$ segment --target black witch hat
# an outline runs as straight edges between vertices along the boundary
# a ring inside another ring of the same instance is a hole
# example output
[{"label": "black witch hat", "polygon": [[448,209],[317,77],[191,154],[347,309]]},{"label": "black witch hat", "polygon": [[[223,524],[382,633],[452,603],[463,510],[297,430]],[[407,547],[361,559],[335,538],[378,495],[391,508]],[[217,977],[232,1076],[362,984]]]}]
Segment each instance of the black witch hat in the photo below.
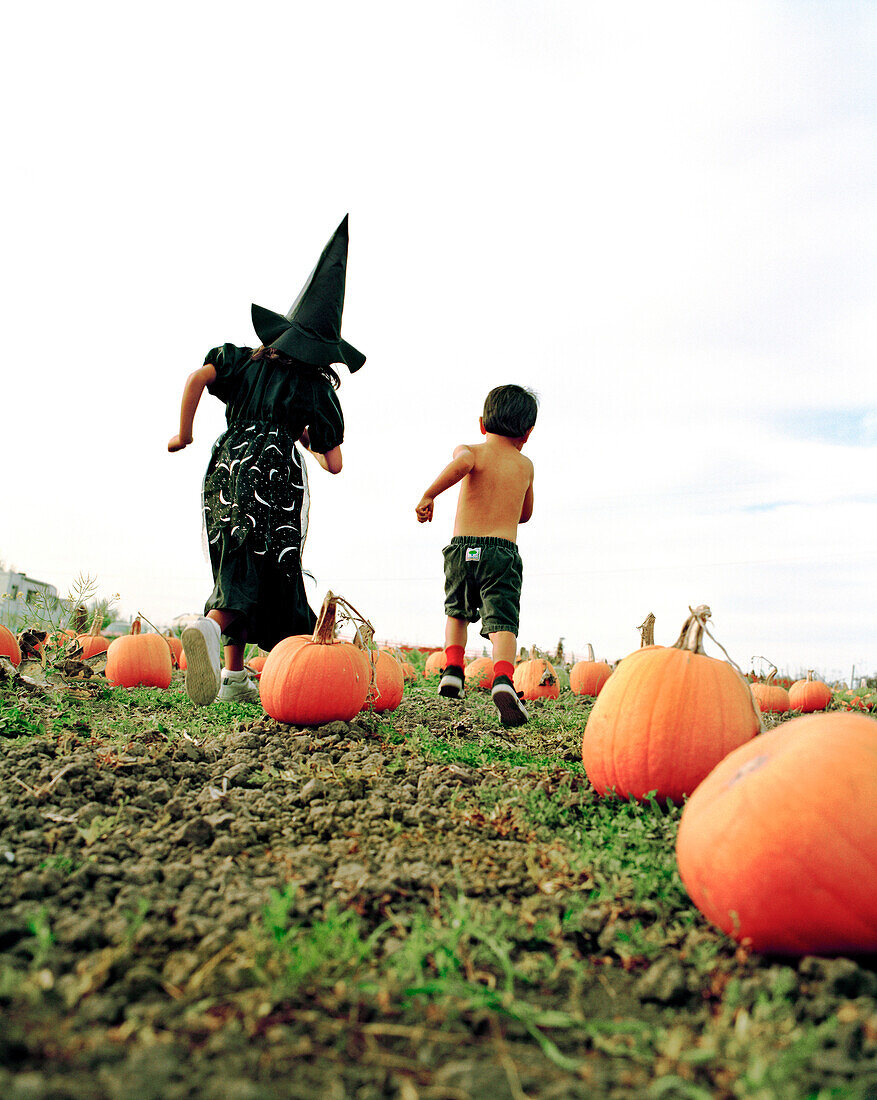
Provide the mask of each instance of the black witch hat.
[{"label": "black witch hat", "polygon": [[325,247],[314,269],[291,307],[285,316],[255,304],[251,308],[253,326],[262,344],[276,349],[298,360],[319,366],[345,363],[352,374],[364,364],[366,357],[341,337],[340,332],[345,290],[348,243],[348,216],[346,215]]}]

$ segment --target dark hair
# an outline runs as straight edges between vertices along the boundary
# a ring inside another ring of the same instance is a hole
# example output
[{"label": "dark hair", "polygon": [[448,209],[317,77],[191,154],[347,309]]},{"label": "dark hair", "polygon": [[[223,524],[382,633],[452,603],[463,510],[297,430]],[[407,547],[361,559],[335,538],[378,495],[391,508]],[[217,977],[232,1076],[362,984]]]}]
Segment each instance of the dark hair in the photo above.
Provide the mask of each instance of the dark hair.
[{"label": "dark hair", "polygon": [[535,425],[539,401],[533,391],[511,384],[494,388],[487,396],[484,406],[482,419],[486,431],[511,438],[521,438]]},{"label": "dark hair", "polygon": [[251,359],[255,361],[263,359],[276,363],[280,366],[305,373],[316,373],[321,375],[337,390],[340,385],[340,378],[331,366],[315,365],[294,358],[277,349],[270,346],[262,345],[253,351]]}]

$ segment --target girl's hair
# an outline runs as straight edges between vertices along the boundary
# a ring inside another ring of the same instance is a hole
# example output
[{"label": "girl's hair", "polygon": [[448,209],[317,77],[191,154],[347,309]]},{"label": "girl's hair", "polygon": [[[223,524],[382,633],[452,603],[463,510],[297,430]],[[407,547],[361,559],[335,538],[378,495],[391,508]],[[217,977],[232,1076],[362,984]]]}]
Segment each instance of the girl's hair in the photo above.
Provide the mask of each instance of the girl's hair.
[{"label": "girl's hair", "polygon": [[275,363],[283,367],[302,372],[320,374],[337,390],[340,385],[340,378],[331,366],[319,366],[301,361],[287,355],[283,352],[269,346],[262,345],[253,351],[251,359],[255,361],[263,359]]}]

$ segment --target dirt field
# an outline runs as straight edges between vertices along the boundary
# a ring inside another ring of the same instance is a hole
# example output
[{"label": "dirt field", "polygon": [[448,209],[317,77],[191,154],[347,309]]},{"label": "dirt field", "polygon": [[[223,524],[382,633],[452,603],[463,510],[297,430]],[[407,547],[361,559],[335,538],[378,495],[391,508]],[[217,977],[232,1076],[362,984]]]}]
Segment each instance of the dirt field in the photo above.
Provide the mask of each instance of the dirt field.
[{"label": "dirt field", "polygon": [[487,694],[470,694],[461,704],[436,699],[434,682],[411,685],[396,713],[308,730],[277,725],[253,705],[191,706],[177,673],[170,691],[109,689],[99,675],[34,689],[7,674],[0,688],[0,1094],[8,1100],[63,1098],[253,1100],[288,1098],[347,1100],[562,1100],[567,1097],[728,1098],[877,1097],[877,981],[874,959],[772,958],[748,954],[706,924],[688,900],[676,873],[673,846],[679,809],[596,800],[580,765],[580,743],[589,705],[573,695],[531,706],[532,722],[512,737],[500,727]]}]

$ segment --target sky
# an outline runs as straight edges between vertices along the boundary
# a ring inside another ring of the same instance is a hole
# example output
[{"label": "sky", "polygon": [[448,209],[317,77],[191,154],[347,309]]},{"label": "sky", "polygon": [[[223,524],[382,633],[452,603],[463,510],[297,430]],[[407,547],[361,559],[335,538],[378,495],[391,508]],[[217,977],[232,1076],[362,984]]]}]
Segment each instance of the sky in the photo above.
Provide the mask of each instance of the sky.
[{"label": "sky", "polygon": [[433,524],[418,525],[413,507],[459,443],[477,442],[482,401],[491,387],[512,381],[538,392],[541,411],[526,452],[536,465],[534,518],[517,533],[525,570],[519,642],[616,659],[639,646],[638,624],[654,612],[658,643],[673,643],[691,606],[710,605],[713,635],[744,669],[758,656],[793,674],[812,667],[831,679],[877,671],[877,405],[873,364],[877,335],[877,9],[871,2],[630,2],[475,0],[456,2],[155,2],[148,6],[50,1],[8,9],[3,18],[4,183],[2,284],[4,465],[0,560],[63,591],[84,572],[129,615],[139,611],[158,624],[201,609],[213,585],[201,542],[200,485],[213,442],[224,428],[224,406],[205,393],[188,449],[169,455],[185,379],[219,343],[253,344],[250,302],[285,313],[344,213],[351,216],[344,336],[369,357],[356,376],[341,368],[345,469],[332,478],[310,460],[309,599],[317,609],[327,588],[344,595],[387,641],[440,646],[444,628],[442,550],[452,532],[456,489],[438,498]]}]

